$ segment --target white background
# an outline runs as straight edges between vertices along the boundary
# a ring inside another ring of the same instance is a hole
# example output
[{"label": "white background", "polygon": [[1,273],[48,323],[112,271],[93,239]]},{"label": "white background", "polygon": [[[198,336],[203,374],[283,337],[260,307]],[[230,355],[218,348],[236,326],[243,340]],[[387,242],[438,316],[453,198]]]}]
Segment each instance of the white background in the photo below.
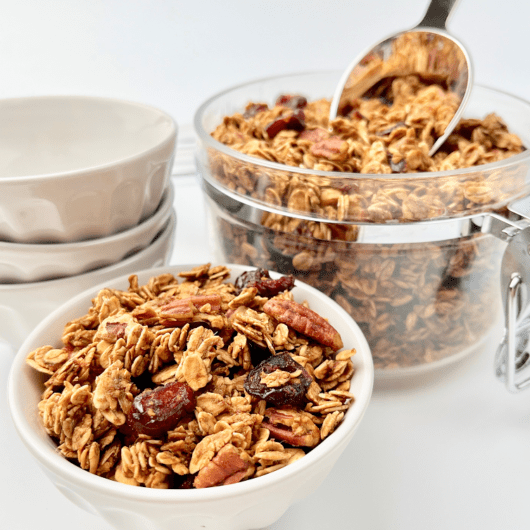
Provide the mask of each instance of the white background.
[{"label": "white background", "polygon": [[[109,96],[145,102],[166,110],[181,124],[189,124],[198,105],[219,90],[260,77],[286,73],[328,69],[344,69],[354,57],[370,44],[395,31],[413,26],[422,19],[428,0],[76,0],[2,0],[0,11],[0,97],[51,94],[79,94]],[[461,0],[448,24],[450,31],[465,43],[474,60],[476,81],[530,99],[530,68],[528,32],[530,21],[530,3],[522,0]]]},{"label": "white background", "polygon": [[[260,77],[298,71],[342,69],[371,42],[420,22],[427,0],[218,0],[214,1],[18,0],[2,0],[0,7],[0,97],[52,94],[83,94],[115,97],[149,103],[170,112],[187,134],[196,108],[204,99],[225,88]],[[363,423],[340,464],[314,496],[292,508],[271,530],[319,530],[324,528],[370,530],[525,530],[530,528],[530,390],[513,397],[493,377],[494,340],[485,351],[441,377],[384,388],[379,385]],[[530,4],[521,0],[462,0],[448,26],[467,46],[474,60],[476,81],[530,99],[530,69],[529,50]],[[55,491],[18,441],[7,413],[5,389],[0,394],[0,527],[4,530],[110,530],[98,517],[83,513]],[[176,199],[178,226],[173,264],[211,260],[199,190],[193,179],[177,178],[181,196]],[[0,351],[0,384],[4,389],[12,352]]]}]

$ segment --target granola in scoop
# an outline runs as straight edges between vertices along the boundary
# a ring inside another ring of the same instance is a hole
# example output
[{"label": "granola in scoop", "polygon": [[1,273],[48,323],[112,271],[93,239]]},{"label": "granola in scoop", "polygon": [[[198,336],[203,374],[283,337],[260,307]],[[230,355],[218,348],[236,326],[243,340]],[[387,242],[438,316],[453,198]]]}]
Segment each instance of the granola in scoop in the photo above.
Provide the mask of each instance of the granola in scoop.
[{"label": "granola in scoop", "polygon": [[[205,265],[177,275],[164,274],[151,278],[146,285],[139,285],[136,275],[129,278],[129,290],[102,289],[93,300],[87,314],[65,325],[61,347],[43,346],[28,354],[28,365],[48,376],[38,411],[47,432],[57,443],[59,453],[89,472],[130,485],[157,488],[201,488],[229,484],[270,473],[298,460],[335,430],[355,397],[348,391],[355,370],[351,359],[356,350],[344,348],[336,330],[308,307],[293,300],[293,279],[272,280],[266,270],[235,285],[227,280],[231,272],[226,267]],[[257,292],[265,285],[266,296]]]}]

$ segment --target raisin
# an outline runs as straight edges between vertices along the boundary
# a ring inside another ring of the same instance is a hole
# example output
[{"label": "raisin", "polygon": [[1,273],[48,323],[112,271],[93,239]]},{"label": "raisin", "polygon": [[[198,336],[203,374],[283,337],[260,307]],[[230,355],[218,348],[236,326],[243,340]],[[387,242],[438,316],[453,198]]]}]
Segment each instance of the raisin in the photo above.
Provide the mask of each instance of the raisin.
[{"label": "raisin", "polygon": [[273,139],[277,134],[283,130],[292,130],[301,131],[305,129],[305,113],[301,110],[296,110],[298,111],[283,115],[268,124],[265,129],[270,139]]},{"label": "raisin", "polygon": [[[302,406],[307,400],[306,393],[312,381],[312,379],[308,372],[298,363],[293,359],[289,353],[285,352],[280,354],[270,357],[251,370],[244,384],[244,388],[248,394],[266,401],[277,408],[286,405],[297,407]],[[277,370],[280,370],[291,373],[301,370],[301,374],[296,378],[279,387],[269,387],[261,383],[261,373],[269,374]]]},{"label": "raisin", "polygon": [[183,417],[194,410],[196,405],[196,397],[194,392],[187,383],[173,382],[151,390],[147,390],[135,397],[133,404],[128,414],[125,429],[125,433],[144,434],[155,438],[174,428]]},{"label": "raisin", "polygon": [[251,271],[247,271],[241,274],[236,280],[234,285],[238,290],[238,294],[246,287],[256,287],[260,296],[272,297],[286,290],[291,290],[294,286],[294,279],[293,275],[283,276],[277,279],[270,278],[269,271],[261,268]]},{"label": "raisin", "polygon": [[282,106],[290,108],[294,110],[301,109],[307,106],[307,100],[305,97],[298,95],[280,95],[275,102],[276,106]]}]

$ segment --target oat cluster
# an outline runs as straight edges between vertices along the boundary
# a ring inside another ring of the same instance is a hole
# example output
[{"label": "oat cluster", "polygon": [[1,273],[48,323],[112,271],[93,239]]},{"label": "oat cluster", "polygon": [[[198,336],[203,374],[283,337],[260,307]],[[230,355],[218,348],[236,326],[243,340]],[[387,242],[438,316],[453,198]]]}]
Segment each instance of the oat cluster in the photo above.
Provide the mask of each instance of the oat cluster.
[{"label": "oat cluster", "polygon": [[[354,100],[346,115],[328,123],[330,100],[307,101],[300,95],[282,95],[272,108],[263,103],[249,103],[244,112],[225,117],[212,134],[213,138],[241,153],[285,165],[285,170],[261,167],[212,149],[208,153],[211,176],[227,188],[276,208],[276,212],[264,212],[258,224],[237,218],[213,204],[222,253],[226,261],[263,267],[294,275],[331,296],[356,319],[369,341],[376,368],[393,370],[442,360],[475,345],[487,334],[498,313],[498,280],[502,243],[480,233],[430,244],[357,244],[358,223],[397,223],[441,219],[487,211],[498,211],[524,188],[527,168],[515,164],[511,168],[481,170],[484,164],[503,160],[525,150],[520,139],[508,130],[501,118],[492,113],[483,119],[464,119],[433,158],[427,152],[445,128],[456,103],[447,85],[428,82],[414,74],[382,81],[370,95]],[[334,176],[304,175],[290,171],[294,167],[336,172]],[[456,170],[475,166],[476,171],[430,178],[433,171]],[[313,222],[288,215],[292,212],[315,217]],[[415,65],[400,65],[406,70]]]},{"label": "oat cluster", "polygon": [[83,469],[106,478],[131,485],[158,488],[200,488],[232,483],[264,475],[298,460],[336,429],[354,398],[349,390],[354,368],[351,357],[356,351],[342,349],[341,337],[329,323],[322,327],[319,315],[294,300],[290,290],[263,297],[253,284],[238,288],[227,280],[230,273],[226,267],[205,265],[179,275],[161,274],[140,287],[136,276],[130,276],[128,291],[105,289],[99,292],[85,315],[65,324],[61,347],[43,346],[28,354],[27,364],[48,376],[38,411],[47,432],[57,442],[60,453]]}]

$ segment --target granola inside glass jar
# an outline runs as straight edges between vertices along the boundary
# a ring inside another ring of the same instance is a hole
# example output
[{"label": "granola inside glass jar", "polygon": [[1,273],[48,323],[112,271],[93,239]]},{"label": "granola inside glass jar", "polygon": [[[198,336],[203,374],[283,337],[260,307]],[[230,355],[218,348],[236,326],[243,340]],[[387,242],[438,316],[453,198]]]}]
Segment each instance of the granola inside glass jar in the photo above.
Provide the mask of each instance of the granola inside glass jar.
[{"label": "granola inside glass jar", "polygon": [[[287,128],[277,133],[271,155],[269,134],[244,147],[224,145],[226,138],[211,136],[221,122],[227,130],[234,125],[233,117],[249,108],[248,102],[264,102],[282,118],[274,103],[279,94],[303,94],[309,102],[330,98],[340,74],[324,73],[274,78],[244,85],[215,96],[198,110],[195,123],[200,142],[197,158],[219,259],[291,273],[336,299],[357,321],[368,338],[378,374],[398,374],[443,365],[463,357],[484,341],[500,318],[499,270],[505,243],[484,232],[483,217],[491,212],[504,212],[511,201],[528,193],[530,154],[522,145],[530,145],[530,104],[511,96],[484,87],[475,87],[466,113],[469,117],[452,141],[455,154],[446,151],[434,162],[417,160],[422,153],[400,150],[400,134],[409,139],[415,134],[398,129],[377,131],[365,130],[377,141],[368,147],[346,135],[347,146],[328,136],[320,140],[313,133]],[[327,125],[324,105],[316,115],[325,132]],[[233,132],[244,137],[249,132],[239,123]],[[366,173],[366,168],[375,167],[377,161],[380,173]],[[388,116],[380,120],[380,128],[392,121]],[[347,148],[351,158],[336,158]],[[503,127],[493,123],[500,115]],[[466,138],[469,127],[478,129]],[[389,138],[397,134],[397,147]],[[368,150],[377,151],[366,158]]]}]

